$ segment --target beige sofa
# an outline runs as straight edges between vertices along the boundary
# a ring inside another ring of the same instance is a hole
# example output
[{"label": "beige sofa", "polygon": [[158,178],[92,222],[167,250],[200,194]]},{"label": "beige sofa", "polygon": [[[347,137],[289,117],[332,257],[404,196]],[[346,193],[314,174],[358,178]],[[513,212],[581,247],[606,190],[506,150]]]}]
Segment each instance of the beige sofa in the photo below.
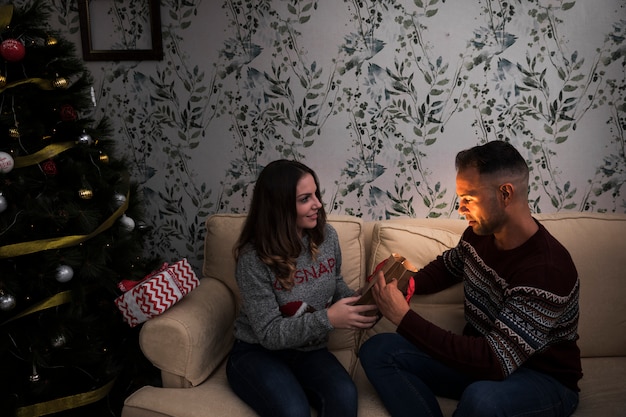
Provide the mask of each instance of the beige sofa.
[{"label": "beige sofa", "polygon": [[[129,417],[214,417],[218,416],[239,417],[256,415],[229,389],[224,370],[225,359],[233,342],[232,327],[238,303],[238,293],[234,278],[235,263],[230,252],[243,220],[242,215],[218,214],[208,218],[203,270],[200,286],[163,314],[145,323],[140,334],[141,347],[147,358],[162,371],[163,387],[143,387],[126,399],[122,417]],[[600,417],[626,415],[626,215],[607,215],[580,213],[563,213],[535,216],[570,250],[581,278],[579,342],[583,357],[583,376],[580,404],[575,416]],[[366,222],[350,216],[330,216],[330,221],[339,233],[342,250],[344,279],[353,288],[361,287],[374,266],[394,252],[403,255],[416,266],[421,266],[445,249],[455,245],[466,225],[466,221],[454,219],[397,219],[378,222]],[[395,331],[391,323],[383,319],[373,329],[363,332],[336,330],[331,333],[330,348],[352,374],[359,391],[359,416],[389,416],[358,364],[357,354],[359,345],[374,332]],[[464,324],[461,285],[435,295],[414,297],[411,302],[412,307],[431,320],[452,331],[459,332]],[[450,416],[455,408],[455,400],[439,399],[445,415]]]}]

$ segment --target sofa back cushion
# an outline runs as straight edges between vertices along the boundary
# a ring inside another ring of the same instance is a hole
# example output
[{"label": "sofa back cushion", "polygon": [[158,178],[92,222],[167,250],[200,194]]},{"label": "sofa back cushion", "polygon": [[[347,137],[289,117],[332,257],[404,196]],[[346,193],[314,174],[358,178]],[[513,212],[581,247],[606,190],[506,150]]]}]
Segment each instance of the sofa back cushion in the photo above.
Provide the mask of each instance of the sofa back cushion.
[{"label": "sofa back cushion", "polygon": [[[626,272],[626,215],[620,214],[613,215],[571,212],[534,215],[569,251],[576,266],[581,283],[580,294],[579,346],[583,357],[622,356],[626,354]],[[466,221],[453,219],[395,219],[376,223],[372,232],[370,257],[368,264],[368,274],[392,252],[399,253],[419,268],[444,250],[455,245],[467,225]],[[438,294],[423,296],[414,296],[410,306],[428,319],[448,330],[459,332],[464,324],[463,311],[463,293],[460,284]],[[384,319],[372,331],[395,331],[395,327]]]},{"label": "sofa back cushion", "polygon": [[204,277],[210,277],[221,281],[233,292],[238,304],[240,301],[239,293],[235,278],[235,271],[236,265],[232,251],[242,229],[245,219],[245,214],[215,214],[208,217],[206,221],[206,232],[205,239],[203,268],[202,273]]},{"label": "sofa back cushion", "polygon": [[580,336],[579,345],[583,357],[626,356],[626,279],[626,215],[610,215],[590,213],[571,213],[563,212],[552,214],[539,214],[535,216],[548,230],[556,238],[568,249],[576,266],[580,280],[580,315],[578,332]]},{"label": "sofa back cushion", "polygon": [[[371,252],[369,257],[367,274],[369,276],[378,264],[389,257],[391,253],[396,253],[404,257],[418,269],[424,266],[445,250],[456,246],[466,225],[465,221],[453,219],[396,219],[374,223],[371,240]],[[463,309],[463,295],[462,286],[460,284],[439,293],[430,295],[415,295],[411,300],[411,308],[429,320],[442,327],[459,334],[465,324]],[[395,326],[385,319],[381,319],[375,327],[366,333],[366,338],[375,333],[395,331]]]},{"label": "sofa back cushion", "polygon": [[[203,276],[217,279],[225,283],[233,292],[239,301],[239,293],[235,278],[235,270],[236,266],[232,251],[242,229],[246,216],[245,214],[235,214],[222,213],[209,216],[206,221],[206,231],[204,253]],[[327,220],[337,231],[342,252],[342,273],[345,281],[352,288],[358,288],[362,277],[365,273],[365,253],[363,221],[353,216],[329,215]]]},{"label": "sofa back cushion", "polygon": [[[221,281],[232,291],[239,306],[240,297],[235,278],[235,271],[236,265],[232,254],[232,250],[238,238],[246,218],[246,214],[233,214],[222,213],[209,216],[206,221],[206,231],[203,268],[202,272],[204,277],[210,277]],[[363,220],[355,217],[344,215],[328,215],[328,221],[337,231],[342,253],[342,264],[341,271],[345,281],[351,288],[357,289],[366,270]],[[341,331],[336,331],[331,333],[329,344],[329,349],[348,349],[355,350],[357,341],[355,332]]]}]

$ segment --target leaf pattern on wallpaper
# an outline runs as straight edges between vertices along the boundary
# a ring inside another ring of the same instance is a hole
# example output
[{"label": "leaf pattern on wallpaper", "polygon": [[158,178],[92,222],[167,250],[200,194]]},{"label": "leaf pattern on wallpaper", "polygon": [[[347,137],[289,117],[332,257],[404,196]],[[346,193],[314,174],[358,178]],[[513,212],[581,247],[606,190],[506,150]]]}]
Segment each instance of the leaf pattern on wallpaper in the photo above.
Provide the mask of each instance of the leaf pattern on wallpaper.
[{"label": "leaf pattern on wallpaper", "polygon": [[[225,92],[228,104],[223,109],[221,116],[232,118],[231,132],[240,157],[233,160],[223,183],[223,192],[220,198],[220,207],[246,207],[250,189],[263,166],[258,161],[281,158],[303,160],[305,149],[312,147],[324,124],[332,112],[332,103],[337,95],[335,81],[338,71],[332,68],[323,69],[315,60],[309,60],[307,53],[299,44],[301,35],[300,28],[309,23],[311,15],[317,8],[317,1],[290,1],[279,4],[264,2],[251,4],[241,1],[227,0],[224,5],[237,37],[226,41],[219,55],[225,59],[225,70],[219,74],[223,77],[235,77],[236,89]],[[270,68],[263,68],[257,65],[254,59],[262,50],[271,55],[272,61]],[[266,31],[266,44],[254,44],[251,39],[261,38],[261,31]]]},{"label": "leaf pattern on wallpaper", "polygon": [[344,38],[344,42],[340,47],[341,50],[347,58],[339,68],[339,72],[342,76],[347,72],[355,68],[359,68],[363,63],[373,57],[384,48],[384,40],[373,38],[373,28],[369,28],[368,32],[355,33],[351,33]]},{"label": "leaf pattern on wallpaper", "polygon": [[[269,160],[282,157],[302,160],[314,167],[321,162],[317,151],[333,143],[332,179],[321,184],[328,211],[375,219],[398,217],[456,217],[457,202],[453,186],[452,150],[496,139],[507,139],[524,152],[531,169],[531,201],[533,210],[626,211],[623,191],[626,180],[626,76],[626,21],[605,9],[590,35],[583,43],[569,38],[579,32],[566,24],[587,14],[582,2],[559,0],[530,0],[459,2],[436,0],[345,0],[330,2],[310,0],[223,0],[219,2],[161,0],[165,59],[159,63],[113,62],[89,63],[96,74],[94,89],[98,105],[94,115],[105,114],[114,122],[123,155],[133,164],[133,177],[142,185],[155,228],[147,246],[168,258],[188,256],[199,266],[204,234],[203,219],[212,212],[245,212],[257,174]],[[56,26],[78,38],[78,16],[74,2],[54,0],[50,3]],[[218,151],[224,172],[205,166],[195,155]],[[601,0],[601,5],[623,10],[623,1]],[[207,20],[219,21],[220,28],[207,28]],[[572,155],[585,163],[570,162]],[[320,35],[324,45],[313,42]]]},{"label": "leaf pattern on wallpaper", "polygon": [[224,47],[220,52],[228,63],[225,67],[219,71],[219,77],[224,78],[233,73],[238,73],[244,66],[248,64],[261,53],[262,47],[259,45],[239,39],[232,39],[232,38],[224,43]]},{"label": "leaf pattern on wallpaper", "polygon": [[[498,9],[500,2],[488,1],[483,14],[492,25],[484,33],[492,33],[494,38],[498,38],[504,27],[514,19],[521,19],[527,16],[533,21],[516,26],[532,28],[525,38],[529,38],[525,62],[513,62],[500,56],[495,62],[495,90],[488,89],[493,80],[469,85],[475,93],[466,105],[472,104],[479,109],[474,125],[484,141],[496,139],[508,139],[528,150],[527,160],[531,168],[531,201],[534,211],[541,211],[542,198],[548,198],[551,206],[557,210],[592,210],[597,202],[593,197],[601,194],[598,182],[616,184],[608,187],[618,193],[623,182],[616,177],[611,181],[606,182],[606,174],[613,171],[598,167],[596,178],[581,199],[577,199],[578,189],[568,180],[562,180],[562,172],[556,162],[559,151],[586,114],[608,98],[603,97],[605,86],[625,81],[604,79],[601,67],[609,64],[607,57],[615,56],[615,52],[620,50],[623,40],[609,35],[592,65],[585,65],[584,59],[578,57],[578,51],[569,52],[567,42],[559,29],[567,14],[574,11],[575,2],[563,3],[560,7],[550,6],[546,7],[536,1],[522,2],[515,6],[515,12]],[[473,64],[481,63],[488,74],[491,68],[493,59],[499,52],[487,57],[478,47],[479,55],[473,59]],[[606,123],[615,123],[623,112],[617,109],[617,117],[609,119]],[[623,152],[623,134],[615,150]],[[605,167],[611,167],[616,161],[605,160]],[[515,35],[501,38],[515,39]],[[500,47],[493,50],[502,52]]]},{"label": "leaf pattern on wallpaper", "polygon": [[77,34],[80,30],[78,10],[77,2],[70,0],[52,0],[47,4],[42,2],[42,7],[49,11],[51,18],[57,20],[52,22],[52,25],[58,24],[63,30],[69,34]]},{"label": "leaf pattern on wallpaper", "polygon": [[[362,39],[382,39],[377,45],[394,45],[394,62],[384,67],[376,62],[369,63],[365,72],[358,65],[354,75],[359,82],[357,87],[345,90],[346,105],[345,110],[350,116],[349,130],[354,140],[354,147],[365,163],[358,175],[344,169],[337,185],[342,198],[354,189],[363,206],[349,209],[343,206],[343,200],[336,198],[336,206],[352,214],[376,218],[387,218],[395,216],[416,216],[414,201],[415,196],[423,203],[429,217],[449,215],[453,205],[454,196],[448,196],[447,189],[434,179],[432,169],[427,162],[427,148],[436,144],[440,134],[458,108],[465,86],[462,64],[451,64],[435,53],[435,47],[428,39],[428,20],[438,15],[439,1],[433,0],[426,3],[415,0],[415,8],[406,8],[399,2],[355,2],[352,23],[361,30]],[[382,155],[393,163],[391,167],[396,174],[394,189],[383,192],[373,183],[376,179],[369,168],[379,165]],[[389,33],[383,21],[396,23],[396,33]]]},{"label": "leaf pattern on wallpaper", "polygon": [[[606,79],[604,89],[597,102],[591,105],[594,109],[601,105],[607,106],[609,110],[609,116],[606,122],[611,128],[611,141],[613,145],[612,153],[603,159],[603,164],[597,167],[595,175],[589,182],[589,186],[580,206],[581,210],[616,211],[624,211],[626,204],[622,201],[622,206],[617,206],[616,204],[626,182],[626,100],[624,96],[626,89],[626,77],[612,79]],[[597,65],[607,67],[616,63],[622,67],[626,67],[626,19],[613,24],[613,31],[606,36],[604,46]],[[614,202],[612,207],[596,207],[598,204],[597,197],[608,194],[612,197],[609,201]],[[604,74],[601,70],[593,75],[601,78]]]},{"label": "leaf pattern on wallpaper", "polygon": [[189,27],[193,15],[201,1],[185,2],[163,1],[172,25],[163,29],[165,65],[158,65],[151,71],[146,71],[140,63],[103,63],[100,71],[106,74],[95,88],[98,110],[115,121],[120,141],[126,142],[127,148],[121,150],[133,168],[133,177],[139,182],[150,211],[153,227],[147,241],[151,251],[171,259],[183,257],[201,259],[204,234],[204,219],[214,208],[213,191],[198,173],[195,166],[190,164],[194,151],[206,137],[208,127],[217,115],[217,103],[220,99],[220,86],[216,71],[209,73],[197,65],[192,65],[188,55],[181,49],[182,33],[171,29]]},{"label": "leaf pattern on wallpaper", "polygon": [[[235,76],[238,81],[237,89],[224,92],[229,101],[219,116],[232,118],[231,131],[236,140],[239,156],[233,160],[222,185],[218,208],[234,210],[245,206],[252,185],[268,155],[301,159],[322,132],[324,121],[333,116],[349,115],[348,129],[357,156],[347,159],[333,190],[325,197],[331,210],[375,218],[417,215],[416,204],[430,217],[450,216],[456,205],[456,197],[434,178],[426,160],[456,111],[477,108],[476,132],[482,141],[505,137],[523,144],[529,151],[529,162],[539,174],[532,185],[539,195],[534,200],[536,212],[544,193],[556,209],[571,209],[577,206],[570,201],[577,191],[569,182],[559,184],[559,170],[551,163],[557,152],[551,148],[565,141],[567,130],[576,128],[574,123],[564,123],[578,100],[571,96],[582,76],[574,73],[583,64],[572,55],[568,68],[555,70],[565,82],[557,99],[549,100],[545,67],[539,70],[538,64],[551,60],[556,68],[563,50],[563,39],[556,39],[557,27],[563,20],[555,14],[571,9],[574,3],[544,9],[530,1],[528,13],[535,21],[534,41],[538,46],[536,56],[521,63],[501,57],[523,35],[511,32],[525,12],[521,3],[483,2],[484,25],[478,26],[459,62],[444,62],[442,57],[434,54],[435,44],[428,41],[428,19],[435,17],[442,5],[436,0],[425,3],[417,0],[411,8],[397,1],[371,2],[344,1],[351,11],[353,30],[344,37],[333,67],[321,68],[308,60],[307,52],[299,47],[300,30],[317,8],[317,2],[290,1],[280,5],[268,1],[246,8],[241,0],[224,2],[238,37],[225,41],[220,55],[224,60],[219,74],[222,78]],[[395,47],[393,65],[382,66],[371,61],[390,44]],[[383,191],[375,185],[376,180],[388,170],[395,172],[394,188]],[[527,120],[544,118],[542,138],[527,128]],[[264,51],[272,54],[271,68],[261,69],[254,60]],[[390,38],[384,32],[384,21],[397,23],[401,31]],[[475,72],[494,75],[482,84],[469,81]],[[261,32],[271,41],[262,45],[251,41]],[[551,38],[554,46],[550,59],[542,49]],[[611,171],[611,163],[606,159],[605,170],[598,169],[598,177]],[[473,98],[463,100],[469,90],[474,92]],[[597,186],[587,194],[599,194]],[[347,83],[349,77],[358,82]]]},{"label": "leaf pattern on wallpaper", "polygon": [[[204,220],[214,209],[216,203],[213,198],[214,191],[207,185],[204,174],[196,169],[204,167],[190,164],[193,159],[194,152],[202,142],[210,139],[207,135],[210,131],[209,127],[218,114],[221,87],[217,70],[209,71],[191,63],[190,57],[182,50],[183,32],[165,29],[164,38],[167,65],[159,65],[154,74],[150,75],[135,71],[135,76],[149,77],[148,99],[139,104],[141,119],[138,125],[142,132],[147,132],[155,138],[150,141],[134,141],[135,147],[144,158],[136,167],[147,175],[158,172],[158,181],[145,181],[143,188],[153,206],[159,209],[154,221],[160,227],[152,233],[151,245],[160,253],[171,255],[177,248],[176,257],[186,256],[201,259],[205,231]],[[175,2],[177,1],[162,1],[173,23],[170,27],[184,29],[189,27],[201,1]],[[149,158],[149,154],[166,156],[166,160],[158,161]],[[152,151],[151,146],[159,146],[158,152]]]}]

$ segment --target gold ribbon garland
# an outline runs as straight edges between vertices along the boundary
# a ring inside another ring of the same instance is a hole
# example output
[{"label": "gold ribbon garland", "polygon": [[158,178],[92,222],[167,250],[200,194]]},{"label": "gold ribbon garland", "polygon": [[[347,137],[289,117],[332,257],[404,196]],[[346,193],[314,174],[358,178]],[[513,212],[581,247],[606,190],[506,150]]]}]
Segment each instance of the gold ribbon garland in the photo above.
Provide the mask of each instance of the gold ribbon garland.
[{"label": "gold ribbon garland", "polygon": [[128,207],[129,201],[128,194],[125,202],[103,223],[96,229],[92,232],[86,235],[79,235],[67,236],[59,238],[53,238],[34,241],[17,243],[0,247],[0,258],[6,258],[24,255],[46,250],[63,248],[73,246],[88,240],[111,227],[116,220],[125,212]]},{"label": "gold ribbon garland", "polygon": [[16,157],[14,161],[14,168],[20,168],[33,165],[40,163],[76,146],[76,142],[62,142],[49,145],[37,152],[33,154],[27,156],[21,157]]},{"label": "gold ribbon garland", "polygon": [[4,322],[0,326],[2,326],[8,323],[18,319],[34,313],[40,311],[50,308],[56,307],[69,302],[72,300],[72,292],[68,290],[57,294],[27,309],[19,314]]},{"label": "gold ribbon garland", "polygon": [[110,391],[115,383],[115,378],[105,385],[97,389],[83,393],[73,395],[59,398],[52,400],[23,407],[16,409],[16,417],[35,417],[52,414],[62,411],[79,407],[93,403],[98,401],[105,397]]},{"label": "gold ribbon garland", "polygon": [[50,90],[54,89],[53,82],[49,80],[40,78],[30,78],[6,84],[4,87],[0,88],[0,94],[6,90],[20,85],[32,83],[37,85],[43,90]]},{"label": "gold ribbon garland", "polygon": [[0,28],[5,28],[10,25],[12,18],[14,7],[13,5],[4,5],[0,6]]}]

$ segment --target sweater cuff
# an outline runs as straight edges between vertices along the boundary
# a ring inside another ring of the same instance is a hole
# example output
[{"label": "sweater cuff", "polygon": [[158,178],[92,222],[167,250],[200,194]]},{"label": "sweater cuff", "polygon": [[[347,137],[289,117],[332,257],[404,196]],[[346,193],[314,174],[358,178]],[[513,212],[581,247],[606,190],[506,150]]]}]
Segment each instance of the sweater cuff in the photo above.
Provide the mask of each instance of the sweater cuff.
[{"label": "sweater cuff", "polygon": [[328,308],[324,308],[326,309],[319,311],[313,314],[318,314],[318,320],[325,330],[329,331],[334,330],[334,328],[330,322],[329,318],[328,317]]}]

